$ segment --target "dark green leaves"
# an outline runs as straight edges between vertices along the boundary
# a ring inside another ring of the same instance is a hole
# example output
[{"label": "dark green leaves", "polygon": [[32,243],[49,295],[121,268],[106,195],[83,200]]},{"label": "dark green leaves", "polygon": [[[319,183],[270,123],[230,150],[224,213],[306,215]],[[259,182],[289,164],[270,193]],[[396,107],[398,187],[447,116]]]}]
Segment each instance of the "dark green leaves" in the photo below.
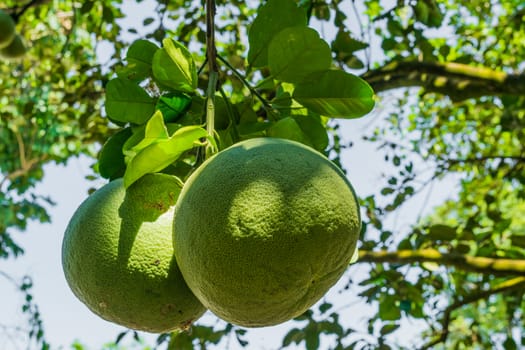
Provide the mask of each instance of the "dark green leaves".
[{"label": "dark green leaves", "polygon": [[188,95],[181,93],[170,93],[160,97],[156,105],[156,109],[161,111],[165,121],[170,122],[176,121],[178,117],[180,117],[191,106],[192,100]]},{"label": "dark green leaves", "polygon": [[442,224],[434,224],[428,228],[428,239],[435,241],[442,241],[447,242],[457,238],[458,236],[457,229],[451,226]]},{"label": "dark green leaves", "polygon": [[146,40],[136,40],[129,48],[126,55],[127,65],[118,71],[118,76],[127,79],[138,82],[143,80],[152,75],[152,65],[153,57],[158,48],[154,43]]},{"label": "dark green leaves", "polygon": [[291,0],[269,0],[266,4],[259,9],[258,14],[251,27],[248,34],[249,45],[248,62],[254,67],[262,67],[268,65],[268,46],[276,34],[287,27],[300,26],[306,27],[307,23],[306,12],[301,8],[297,7],[296,2]]},{"label": "dark green leaves", "polygon": [[[301,14],[303,10],[298,8],[293,1],[282,1],[271,0],[261,8],[249,32],[250,46],[248,61],[255,67],[267,66],[274,80],[293,84],[289,91],[295,90],[292,98],[313,114],[335,118],[355,118],[360,117],[371,111],[374,105],[373,91],[367,83],[358,77],[341,71],[330,70],[332,63],[332,54],[330,46],[324,41],[314,29],[308,27]],[[365,48],[366,44],[351,38],[347,32],[340,31],[333,44],[336,52],[348,58],[347,65],[361,68],[362,64],[352,53]],[[293,118],[282,118],[269,129],[269,135],[279,135],[311,145],[313,142],[305,142],[304,131]],[[273,101],[278,109],[284,104],[292,105],[287,95]],[[290,18],[296,18],[298,23],[294,23]]]},{"label": "dark green leaves", "polygon": [[105,109],[109,118],[116,121],[127,123],[141,124],[147,121],[153,113],[155,109],[155,100],[143,89],[132,81],[120,78],[116,78],[108,82],[106,89],[106,98]]},{"label": "dark green leaves", "polygon": [[365,81],[358,77],[343,71],[335,70],[329,70],[311,75],[307,81],[297,85],[292,97],[302,105],[311,110],[317,113],[325,116],[343,118],[357,118],[371,111],[374,105],[373,90]]},{"label": "dark green leaves", "polygon": [[121,130],[108,139],[104,145],[99,155],[98,168],[100,175],[105,178],[112,180],[124,176],[125,165],[124,156],[122,151],[124,144],[132,134],[131,128],[126,128]]},{"label": "dark green leaves", "polygon": [[273,76],[278,80],[295,83],[302,81],[311,73],[328,69],[331,64],[331,53],[330,48],[326,42],[320,38],[318,33],[313,29],[306,27],[292,27],[283,30],[277,34],[271,42],[268,48],[268,65]]}]

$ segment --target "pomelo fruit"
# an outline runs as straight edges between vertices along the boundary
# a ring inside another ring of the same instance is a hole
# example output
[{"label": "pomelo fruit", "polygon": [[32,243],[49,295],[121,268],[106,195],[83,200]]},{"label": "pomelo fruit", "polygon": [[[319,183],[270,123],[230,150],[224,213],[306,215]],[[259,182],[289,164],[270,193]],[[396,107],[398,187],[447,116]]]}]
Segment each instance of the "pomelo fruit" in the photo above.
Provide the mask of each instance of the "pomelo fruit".
[{"label": "pomelo fruit", "polygon": [[26,48],[22,39],[21,35],[17,34],[15,36],[9,45],[1,49],[0,50],[0,56],[7,59],[12,60],[17,59],[23,56],[26,52]]},{"label": "pomelo fruit", "polygon": [[173,255],[172,226],[174,204],[182,186],[174,177],[162,174],[145,175],[125,191],[122,179],[112,181],[90,195],[78,208],[67,226],[62,247],[62,263],[66,279],[74,294],[96,314],[109,321],[134,329],[157,333],[186,328],[205,312],[205,308],[195,297],[185,283]]},{"label": "pomelo fruit", "polygon": [[238,143],[208,159],[189,177],[177,201],[174,219],[174,240],[177,248],[175,254],[181,271],[189,287],[203,304],[219,317],[234,324],[247,327],[269,326],[284,322],[303,313],[322,297],[339,279],[347,267],[355,250],[361,226],[358,202],[352,187],[342,172],[329,160],[313,149],[296,142],[273,138],[257,138]]},{"label": "pomelo fruit", "polygon": [[4,11],[0,10],[0,49],[4,48],[10,45],[13,40],[15,36],[15,23],[11,16]]}]

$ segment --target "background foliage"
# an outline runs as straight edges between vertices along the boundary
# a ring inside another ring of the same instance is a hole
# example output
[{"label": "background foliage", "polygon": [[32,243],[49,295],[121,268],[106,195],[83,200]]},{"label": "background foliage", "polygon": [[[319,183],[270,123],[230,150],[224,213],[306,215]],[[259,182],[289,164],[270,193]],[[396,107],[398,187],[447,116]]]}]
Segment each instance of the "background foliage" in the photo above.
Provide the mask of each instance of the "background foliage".
[{"label": "background foliage", "polygon": [[[429,0],[371,1],[297,1],[306,14],[309,22],[329,45],[335,66],[364,78],[378,94],[375,111],[368,116],[375,127],[361,138],[377,146],[385,161],[384,186],[362,198],[365,227],[360,248],[360,260],[350,270],[367,265],[367,279],[348,278],[347,295],[358,294],[376,310],[365,329],[354,329],[339,317],[352,310],[326,301],[290,324],[290,331],[282,340],[283,348],[296,343],[311,350],[320,346],[338,349],[379,349],[400,348],[398,337],[414,319],[427,327],[409,348],[519,348],[525,345],[523,318],[525,276],[525,168],[525,73],[525,7],[520,0],[462,2]],[[2,7],[12,14],[30,49],[22,61],[0,63],[0,258],[15,259],[24,252],[16,237],[32,221],[49,222],[47,210],[53,199],[39,195],[37,185],[44,176],[43,167],[48,162],[62,163],[82,153],[95,158],[101,145],[116,129],[107,122],[103,95],[108,82],[125,63],[127,49],[134,39],[147,38],[160,45],[167,36],[188,45],[198,66],[203,64],[206,38],[203,4],[199,1],[152,1],[156,16],[131,24],[125,20],[125,7],[122,1],[32,1],[5,1]],[[278,68],[285,55],[267,64],[249,56],[262,41],[254,35],[248,40],[248,27],[267,38],[270,27],[252,22],[260,1],[217,1],[217,51],[222,60],[219,81],[239,108],[248,97],[258,113],[266,109],[252,96],[256,93],[278,106],[284,91],[272,83],[255,85]],[[159,345],[175,348],[201,347],[233,339],[243,346],[248,346],[250,331],[220,323],[214,326],[197,324],[190,333],[159,336]],[[417,217],[408,229],[394,230],[393,219],[404,205],[445,178],[457,179],[456,191],[429,216]],[[31,324],[29,338],[43,348],[48,346],[38,307],[32,301],[30,277],[14,282],[27,299],[23,311]],[[350,146],[340,143],[340,127],[332,120],[325,127],[331,137],[324,150],[338,163],[340,150]],[[204,90],[208,77],[204,71],[196,85]],[[283,82],[295,78],[281,74]],[[7,271],[0,271],[4,277],[11,278]],[[254,88],[247,88],[242,78]]]}]

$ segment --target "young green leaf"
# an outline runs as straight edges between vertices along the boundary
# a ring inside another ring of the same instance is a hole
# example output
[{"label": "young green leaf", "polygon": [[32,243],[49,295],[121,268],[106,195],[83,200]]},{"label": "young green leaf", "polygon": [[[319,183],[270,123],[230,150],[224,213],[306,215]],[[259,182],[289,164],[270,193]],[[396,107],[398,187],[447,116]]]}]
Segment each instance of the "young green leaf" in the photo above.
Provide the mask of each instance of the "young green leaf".
[{"label": "young green leaf", "polygon": [[249,30],[248,35],[249,46],[248,61],[252,67],[260,67],[267,66],[268,62],[268,45],[277,33],[288,27],[300,26],[307,27],[307,18],[305,10],[298,7],[295,1],[291,0],[268,0],[258,11],[258,13]]},{"label": "young green leaf", "polygon": [[156,51],[153,57],[153,74],[156,81],[163,87],[177,91],[193,94],[198,84],[197,70],[194,61],[188,49],[178,42],[168,38],[163,40],[164,47]]},{"label": "young green leaf", "polygon": [[291,27],[283,30],[276,35],[270,43],[268,49],[268,64],[271,72],[274,77],[279,80],[294,83],[298,83],[304,80],[308,76],[315,72],[323,71],[329,69],[331,65],[331,51],[329,46],[325,41],[320,38],[318,33],[313,29],[306,27]]},{"label": "young green leaf", "polygon": [[116,78],[109,81],[106,87],[106,96],[105,109],[109,118],[120,122],[137,124],[141,124],[147,121],[151,116],[155,109],[155,100],[143,89],[135,83],[129,80],[120,78]]},{"label": "young green leaf", "polygon": [[177,130],[172,136],[167,139],[162,139],[149,145],[143,149],[132,158],[128,164],[124,177],[124,182],[125,188],[129,186],[145,174],[159,172],[174,162],[186,151],[196,146],[202,145],[200,139],[208,136],[206,130],[199,126],[186,126]]},{"label": "young green leaf", "polygon": [[338,70],[328,70],[323,72],[315,73],[308,77],[307,81],[297,84],[292,97],[303,106],[321,115],[338,118],[358,118],[370,112],[374,106],[374,93],[371,87],[362,79],[354,75]]},{"label": "young green leaf", "polygon": [[162,113],[158,110],[148,121],[145,127],[143,137],[139,142],[131,146],[124,149],[124,153],[128,162],[138,153],[145,148],[152,144],[169,138],[168,132],[164,123]]}]

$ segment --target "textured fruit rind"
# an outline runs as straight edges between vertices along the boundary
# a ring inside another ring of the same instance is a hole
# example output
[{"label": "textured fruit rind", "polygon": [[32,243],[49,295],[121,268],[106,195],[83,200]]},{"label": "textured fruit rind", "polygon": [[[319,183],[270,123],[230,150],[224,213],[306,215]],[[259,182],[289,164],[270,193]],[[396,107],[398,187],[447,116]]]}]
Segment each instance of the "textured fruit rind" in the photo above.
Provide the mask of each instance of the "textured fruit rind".
[{"label": "textured fruit rind", "polygon": [[127,194],[121,179],[112,181],[91,195],[82,203],[73,216],[66,230],[62,248],[62,262],[66,279],[74,294],[96,314],[109,321],[134,329],[157,333],[186,328],[204,313],[205,309],[188,288],[184,281],[173,256],[172,230],[173,210],[169,202],[170,195],[175,198],[180,189],[178,183],[172,183],[172,189],[165,185],[170,183],[166,175],[156,174],[145,176],[142,182],[135,185],[139,190]]},{"label": "textured fruit rind", "polygon": [[0,49],[4,48],[10,45],[12,41],[15,37],[16,32],[15,31],[15,24],[11,16],[0,9]]},{"label": "textured fruit rind", "polygon": [[338,280],[344,272],[355,250],[361,224],[358,203],[354,191],[342,172],[330,161],[318,152],[296,142],[270,138],[259,138],[241,142],[212,157],[194,172],[185,185],[177,202],[174,221],[174,239],[177,245],[176,258],[187,284],[203,304],[218,316],[229,322],[248,327],[276,325],[302,314],[325,294]]}]

